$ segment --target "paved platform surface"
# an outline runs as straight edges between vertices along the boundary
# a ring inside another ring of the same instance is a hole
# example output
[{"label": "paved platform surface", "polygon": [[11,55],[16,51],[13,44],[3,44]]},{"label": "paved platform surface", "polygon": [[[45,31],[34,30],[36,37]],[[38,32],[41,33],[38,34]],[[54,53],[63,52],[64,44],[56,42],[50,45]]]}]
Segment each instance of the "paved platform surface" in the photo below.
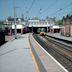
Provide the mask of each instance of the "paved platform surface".
[{"label": "paved platform surface", "polygon": [[[41,72],[39,71],[44,72],[68,72],[63,69],[57,64],[56,65],[56,61],[55,63],[54,61],[50,56],[50,55],[45,52],[42,48],[41,46],[37,45],[36,41],[34,40],[33,39],[31,35],[30,37],[29,34],[26,34],[22,35],[18,35],[18,39],[15,40],[13,36],[8,38],[11,38],[9,39],[7,38],[8,41],[10,41],[0,47],[0,72]],[[37,62],[39,63],[39,67],[38,64],[37,65],[33,59],[33,55],[32,52],[35,53],[36,54],[34,54],[37,59]],[[31,52],[31,48],[28,37],[29,36],[31,41],[32,41],[33,47],[32,46],[32,50]],[[33,51],[34,49],[34,52]]]},{"label": "paved platform surface", "polygon": [[59,33],[47,33],[47,35],[58,38],[70,41],[72,41],[72,37],[69,37],[63,36]]},{"label": "paved platform surface", "polygon": [[0,47],[0,72],[37,72],[35,70],[34,61],[33,63],[31,52],[28,38],[29,34],[26,34],[21,36],[23,37],[15,40],[12,40],[8,42]]},{"label": "paved platform surface", "polygon": [[[15,40],[15,35],[10,35],[12,36],[5,35],[5,41],[11,41]],[[17,39],[22,38],[22,36],[19,32],[17,35]]]}]

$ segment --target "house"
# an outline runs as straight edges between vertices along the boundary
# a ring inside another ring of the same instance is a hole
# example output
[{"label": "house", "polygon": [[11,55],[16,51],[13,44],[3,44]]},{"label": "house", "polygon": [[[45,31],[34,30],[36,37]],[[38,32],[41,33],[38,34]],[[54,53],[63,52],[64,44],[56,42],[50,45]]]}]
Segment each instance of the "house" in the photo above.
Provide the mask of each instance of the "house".
[{"label": "house", "polygon": [[61,35],[68,36],[72,36],[72,15],[67,15],[65,18],[65,15],[62,19],[63,27],[62,25],[61,31]]}]

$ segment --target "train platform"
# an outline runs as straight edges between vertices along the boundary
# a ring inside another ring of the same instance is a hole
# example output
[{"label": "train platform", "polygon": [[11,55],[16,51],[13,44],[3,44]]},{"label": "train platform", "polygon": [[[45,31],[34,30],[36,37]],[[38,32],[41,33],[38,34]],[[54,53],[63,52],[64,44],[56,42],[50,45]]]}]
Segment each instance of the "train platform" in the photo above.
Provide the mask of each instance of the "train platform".
[{"label": "train platform", "polygon": [[68,72],[68,70],[63,67],[59,62],[46,51],[43,47],[39,44],[38,43],[31,35],[30,38],[30,42],[32,50],[33,53],[37,62],[39,70],[41,71],[39,72]]},{"label": "train platform", "polygon": [[29,34],[24,34],[26,35],[23,35],[19,36],[21,35],[18,36],[19,38],[15,40],[14,39],[12,35],[12,39],[11,37],[8,38],[11,38],[11,40],[8,40],[10,41],[0,47],[0,72],[39,72],[36,66],[33,54],[32,53],[31,48],[29,43],[29,39],[28,38]]},{"label": "train platform", "polygon": [[[15,40],[15,35],[5,35],[5,41],[8,41],[6,42],[11,41]],[[17,39],[22,38],[22,36],[19,32],[17,35]]]},{"label": "train platform", "polygon": [[41,47],[33,37],[32,34],[23,34],[25,35],[20,35],[18,39],[15,40],[14,38],[5,44],[0,47],[0,72],[69,72],[58,62],[47,52],[45,52],[47,51],[42,48],[44,47]]},{"label": "train platform", "polygon": [[54,37],[59,39],[66,40],[72,42],[72,37],[69,37],[63,36],[59,33],[47,33],[48,36]]}]

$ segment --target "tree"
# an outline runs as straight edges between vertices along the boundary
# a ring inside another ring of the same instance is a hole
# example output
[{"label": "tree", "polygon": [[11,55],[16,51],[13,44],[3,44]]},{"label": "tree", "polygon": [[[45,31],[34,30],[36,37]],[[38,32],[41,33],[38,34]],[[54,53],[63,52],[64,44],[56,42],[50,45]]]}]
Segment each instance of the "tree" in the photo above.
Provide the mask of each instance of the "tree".
[{"label": "tree", "polygon": [[62,20],[57,20],[56,23],[56,25],[60,25],[58,26],[63,25]]}]

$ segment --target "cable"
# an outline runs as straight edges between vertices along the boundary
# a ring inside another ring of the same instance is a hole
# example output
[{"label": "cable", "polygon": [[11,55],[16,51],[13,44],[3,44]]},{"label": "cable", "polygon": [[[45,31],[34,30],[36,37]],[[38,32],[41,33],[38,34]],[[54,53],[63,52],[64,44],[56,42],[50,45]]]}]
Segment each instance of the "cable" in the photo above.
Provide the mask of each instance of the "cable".
[{"label": "cable", "polygon": [[31,5],[28,10],[28,12],[31,10],[33,5],[34,5],[35,1],[36,0],[33,0]]},{"label": "cable", "polygon": [[72,3],[71,3],[66,6],[57,10],[57,11],[51,14],[54,15],[55,14],[62,11],[72,5]]},{"label": "cable", "polygon": [[35,0],[33,0],[28,10],[26,11],[27,17],[29,17],[29,13],[31,10],[35,2]]},{"label": "cable", "polygon": [[54,2],[50,5],[44,10],[41,12],[43,13],[47,11],[51,8],[55,6],[54,5],[58,2],[58,0],[54,0],[56,1]]}]

